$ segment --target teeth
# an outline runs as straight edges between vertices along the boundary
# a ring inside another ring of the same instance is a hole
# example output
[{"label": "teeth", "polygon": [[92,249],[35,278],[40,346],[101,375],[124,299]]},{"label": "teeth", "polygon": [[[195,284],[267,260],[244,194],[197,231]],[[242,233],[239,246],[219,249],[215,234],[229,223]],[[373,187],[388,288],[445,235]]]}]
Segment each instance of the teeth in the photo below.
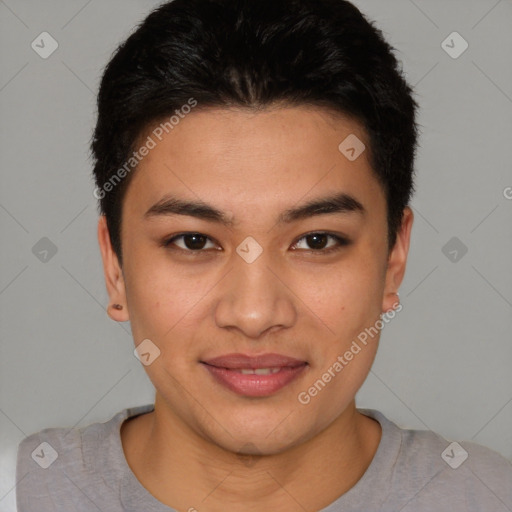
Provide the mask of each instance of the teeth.
[{"label": "teeth", "polygon": [[261,375],[268,375],[273,374],[279,372],[281,368],[277,367],[278,368],[268,368],[246,369],[241,369],[235,370],[243,374],[248,375],[252,374]]}]

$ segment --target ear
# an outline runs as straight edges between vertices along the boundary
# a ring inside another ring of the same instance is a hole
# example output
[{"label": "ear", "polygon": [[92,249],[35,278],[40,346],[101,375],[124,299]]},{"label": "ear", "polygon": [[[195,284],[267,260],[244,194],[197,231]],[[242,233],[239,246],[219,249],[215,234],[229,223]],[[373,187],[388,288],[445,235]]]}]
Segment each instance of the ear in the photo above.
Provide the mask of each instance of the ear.
[{"label": "ear", "polygon": [[[107,291],[110,299],[110,303],[107,309],[108,315],[114,320],[120,322],[129,320],[129,316],[125,290],[125,285],[122,270],[117,257],[112,247],[110,239],[109,232],[105,216],[101,215],[98,222],[98,229],[97,234],[103,262],[104,273]],[[118,304],[122,306],[122,309],[114,309],[111,304]]]},{"label": "ear", "polygon": [[399,300],[396,294],[404,277],[410,241],[410,238],[414,215],[410,207],[405,207],[403,213],[401,226],[398,231],[395,244],[390,253],[388,259],[388,264],[386,272],[385,286],[382,307],[382,312],[384,313],[397,307]]}]

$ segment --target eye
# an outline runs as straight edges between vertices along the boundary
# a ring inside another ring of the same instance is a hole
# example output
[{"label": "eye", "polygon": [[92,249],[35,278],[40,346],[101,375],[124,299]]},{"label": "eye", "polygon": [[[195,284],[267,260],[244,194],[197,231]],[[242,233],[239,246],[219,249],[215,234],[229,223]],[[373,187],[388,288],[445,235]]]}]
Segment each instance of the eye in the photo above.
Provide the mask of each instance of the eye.
[{"label": "eye", "polygon": [[[339,250],[344,246],[350,245],[350,241],[344,237],[330,233],[322,232],[313,232],[303,236],[292,246],[293,250],[299,249],[324,254],[333,252]],[[297,247],[304,241],[310,247]],[[332,242],[329,246],[329,238]]]},{"label": "eye", "polygon": [[[303,236],[292,246],[292,250],[300,249],[313,253],[317,253],[324,254],[334,252],[351,243],[347,238],[332,233],[322,232],[313,232]],[[211,249],[222,250],[208,236],[201,233],[193,232],[188,233],[181,233],[166,239],[162,242],[163,246],[170,249],[176,249],[184,252],[193,253],[197,253],[206,252],[207,249]]]},{"label": "eye", "polygon": [[[209,249],[218,247],[211,241],[209,237],[201,233],[182,233],[165,240],[163,243],[164,246],[169,248],[173,245],[184,251],[191,252],[200,252],[205,249]],[[207,246],[209,242],[211,245]]]}]

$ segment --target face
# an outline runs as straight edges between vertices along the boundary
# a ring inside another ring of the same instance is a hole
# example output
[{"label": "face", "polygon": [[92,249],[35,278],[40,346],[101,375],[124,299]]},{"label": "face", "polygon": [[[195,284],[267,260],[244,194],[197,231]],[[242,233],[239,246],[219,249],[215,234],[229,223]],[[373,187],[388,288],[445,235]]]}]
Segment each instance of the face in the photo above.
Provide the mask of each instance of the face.
[{"label": "face", "polygon": [[292,107],[252,113],[240,110],[212,109],[193,111],[160,140],[138,166],[124,198],[122,227],[123,267],[121,272],[110,246],[104,221],[100,220],[99,235],[111,301],[126,305],[122,312],[113,312],[115,320],[130,320],[136,346],[145,339],[152,362],[144,367],[166,409],[167,417],[210,442],[234,452],[249,444],[260,453],[277,453],[314,437],[345,414],[368,373],[377,349],[378,334],[362,343],[361,333],[377,324],[381,313],[391,309],[405,269],[412,215],[406,208],[403,227],[390,254],[387,245],[386,203],[384,193],[372,172],[365,150],[354,161],[352,152],[342,153],[337,147],[352,133],[368,147],[367,137],[358,122],[317,109]]}]

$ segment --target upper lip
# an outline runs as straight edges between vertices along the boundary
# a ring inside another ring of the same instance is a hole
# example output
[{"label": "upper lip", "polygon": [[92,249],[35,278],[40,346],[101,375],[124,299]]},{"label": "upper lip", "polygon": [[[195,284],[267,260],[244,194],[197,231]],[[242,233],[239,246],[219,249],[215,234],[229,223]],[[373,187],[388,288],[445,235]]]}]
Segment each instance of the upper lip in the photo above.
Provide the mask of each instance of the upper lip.
[{"label": "upper lip", "polygon": [[238,353],[233,353],[220,356],[200,362],[216,367],[232,369],[248,369],[286,367],[296,367],[307,363],[305,361],[279,354],[271,353],[252,356]]}]

